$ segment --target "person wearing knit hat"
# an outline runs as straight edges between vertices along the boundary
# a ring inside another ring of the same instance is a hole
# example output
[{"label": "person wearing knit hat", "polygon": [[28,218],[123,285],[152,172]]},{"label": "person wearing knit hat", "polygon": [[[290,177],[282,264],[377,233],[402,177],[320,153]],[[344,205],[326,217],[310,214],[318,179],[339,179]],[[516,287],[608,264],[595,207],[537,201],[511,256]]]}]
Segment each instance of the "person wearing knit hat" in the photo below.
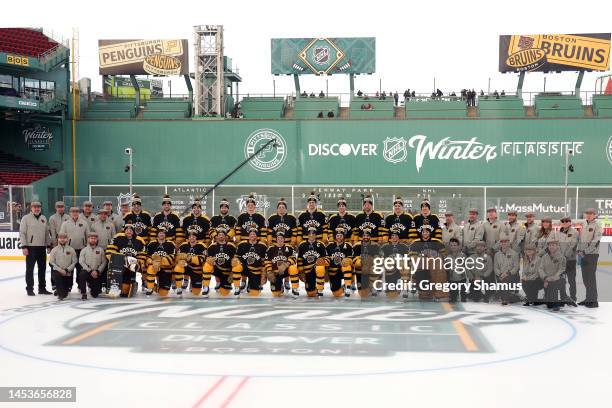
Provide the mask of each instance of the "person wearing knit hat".
[{"label": "person wearing knit hat", "polygon": [[150,240],[156,240],[158,228],[164,227],[166,231],[166,236],[167,240],[173,243],[178,247],[185,239],[184,233],[179,216],[176,213],[172,212],[172,202],[169,195],[165,194],[162,199],[162,210],[155,215],[152,221],[152,225],[150,229]]},{"label": "person wearing knit hat", "polygon": [[261,290],[262,282],[262,275],[264,274],[267,246],[260,238],[258,229],[255,226],[248,229],[248,238],[237,246],[236,257],[240,262],[242,266],[240,286],[238,289],[239,293],[246,288],[250,296],[258,296]]},{"label": "person wearing knit hat", "polygon": [[[520,265],[519,254],[510,247],[510,236],[502,232],[499,237],[499,251],[494,254],[494,272],[498,282],[510,284],[520,282],[519,269]],[[512,290],[501,290],[498,292],[501,298],[502,305],[506,305],[518,301],[517,297]]]},{"label": "person wearing knit hat", "polygon": [[[270,281],[270,287],[273,297],[280,297],[287,289],[283,290],[283,280],[290,279],[290,287],[294,298],[299,297],[299,280],[297,262],[294,248],[285,243],[285,234],[281,228],[276,233],[274,244],[267,248],[265,264],[265,276],[263,276],[262,285],[265,280]],[[260,292],[255,291],[254,296]]]},{"label": "person wearing knit hat", "polygon": [[[126,223],[123,228],[123,232],[116,235],[111,243],[106,249],[106,255],[111,265],[109,265],[109,283],[106,289],[112,291],[114,284],[119,288],[121,297],[127,297],[133,294],[134,284],[137,271],[142,271],[143,284],[147,276],[145,268],[146,258],[146,242],[139,236],[136,233],[134,225],[130,223]],[[117,254],[136,259],[136,263],[125,266],[125,260],[121,260],[121,266],[118,268],[122,271],[119,277],[110,272],[115,268],[113,268],[113,255]]]},{"label": "person wearing knit hat", "polygon": [[178,275],[183,274],[184,278],[182,288],[183,292],[189,288],[189,282],[191,282],[191,292],[194,296],[198,296],[202,293],[203,275],[203,267],[206,255],[206,247],[202,242],[197,239],[200,232],[194,225],[187,226],[187,241],[180,245],[177,251],[176,261],[173,272]]},{"label": "person wearing knit hat", "polygon": [[328,242],[334,241],[334,231],[340,227],[344,229],[345,233],[345,239],[351,240],[350,239],[356,224],[356,219],[354,215],[350,214],[347,210],[347,201],[342,195],[337,201],[337,205],[338,211],[333,214],[329,219],[329,227]]},{"label": "person wearing knit hat", "polygon": [[146,271],[146,295],[150,296],[156,287],[159,295],[163,297],[168,295],[174,283],[176,286],[176,293],[178,297],[182,296],[183,272],[174,272],[173,268],[175,264],[176,249],[175,244],[167,239],[168,229],[163,225],[159,225],[155,230],[156,236],[148,244],[146,250],[147,255],[146,262],[147,266]]},{"label": "person wearing knit hat", "polygon": [[276,213],[272,215],[268,218],[268,230],[267,239],[268,245],[272,245],[275,239],[276,234],[280,231],[283,232],[288,243],[295,246],[297,231],[297,219],[292,214],[288,214],[287,210],[288,208],[287,203],[284,198],[280,198],[276,207]]},{"label": "person wearing knit hat", "polygon": [[338,298],[342,296],[349,297],[351,293],[351,288],[353,285],[353,269],[352,265],[353,251],[353,246],[345,241],[346,235],[346,230],[341,226],[337,226],[334,232],[334,240],[327,245],[326,250],[329,261],[329,266],[327,269],[329,280],[330,289],[334,297]]},{"label": "person wearing knit hat", "polygon": [[[236,227],[236,237],[238,242],[249,240],[249,230],[254,227],[258,230],[262,237],[267,237],[267,231],[266,220],[264,216],[256,211],[256,193],[251,193],[246,200],[246,211],[238,216]],[[244,283],[242,287],[244,289]]]},{"label": "person wearing knit hat", "polygon": [[197,233],[197,241],[209,245],[209,233],[211,226],[211,221],[206,215],[202,213],[202,206],[199,200],[194,200],[191,206],[192,210],[190,214],[185,217],[182,222],[182,228],[185,232],[191,229]]},{"label": "person wearing knit hat", "polygon": [[434,214],[431,213],[431,203],[426,199],[421,202],[420,208],[420,213],[413,218],[416,231],[417,229],[417,234],[420,238],[420,234],[418,232],[422,225],[426,223],[432,228],[432,232],[431,239],[437,241],[442,241],[442,231],[439,218]]},{"label": "person wearing knit hat", "polygon": [[298,244],[308,239],[308,229],[313,226],[316,230],[316,234],[317,240],[321,241],[325,245],[328,240],[328,226],[327,217],[325,213],[317,208],[318,200],[318,196],[313,190],[307,198],[307,207],[298,217],[298,231],[297,242]]},{"label": "person wearing knit hat", "polygon": [[404,204],[402,198],[398,196],[396,196],[393,201],[393,211],[385,219],[385,226],[389,232],[393,229],[398,232],[400,241],[404,243],[410,243],[417,238],[417,233],[415,228],[413,228],[413,218],[411,214],[407,213],[404,209]]},{"label": "person wearing knit hat", "polygon": [[566,216],[561,218],[561,227],[556,235],[560,243],[560,249],[566,260],[566,265],[565,276],[569,285],[569,297],[567,292],[565,282],[562,286],[561,291],[562,298],[567,304],[577,307],[576,303],[577,299],[576,294],[577,287],[576,286],[576,254],[579,236],[579,234],[572,226],[572,221],[570,217]]},{"label": "person wearing knit hat", "polygon": [[[441,240],[433,238],[435,227],[429,224],[429,218],[424,218],[421,225],[417,228],[417,232],[420,238],[411,243],[410,248],[410,252],[415,255],[432,259],[443,258],[446,253],[446,248]],[[443,283],[447,281],[446,271],[442,268],[437,268],[435,263],[430,269],[420,269],[414,272],[414,276],[418,287],[421,287],[420,282],[426,280],[435,283]],[[448,297],[448,292],[439,291],[419,290],[419,298],[423,300],[428,300],[432,298],[439,299],[444,297]]]},{"label": "person wearing knit hat", "polygon": [[236,247],[232,242],[228,242],[227,230],[223,227],[217,227],[215,235],[215,242],[210,245],[207,251],[207,256],[206,261],[203,267],[203,295],[207,297],[209,289],[208,289],[212,275],[214,275],[216,280],[216,284],[215,288],[221,296],[229,296],[234,288],[234,295],[239,295],[240,291],[239,287],[241,282],[242,264],[236,256]]},{"label": "person wearing knit hat", "polygon": [[138,194],[134,194],[131,201],[132,210],[124,216],[123,224],[130,224],[137,236],[141,238],[146,244],[151,238],[150,236],[152,224],[152,218],[150,213],[142,209],[142,200]]},{"label": "person wearing knit hat", "polygon": [[363,230],[366,228],[370,229],[370,236],[372,241],[379,242],[384,242],[387,238],[388,231],[385,225],[385,220],[381,213],[374,211],[373,199],[370,194],[365,194],[362,199],[363,207],[363,211],[356,216],[355,226],[352,237],[353,243],[360,241],[362,238]]},{"label": "person wearing knit hat", "polygon": [[230,202],[225,198],[221,198],[219,205],[219,214],[215,215],[210,219],[211,223],[210,234],[211,242],[213,241],[217,232],[218,228],[223,228],[229,239],[229,240],[233,241],[235,234],[235,229],[237,221],[235,217],[229,213],[230,209]]},{"label": "person wearing knit hat", "polygon": [[304,273],[304,278],[305,286],[308,297],[314,297],[321,296],[324,288],[326,267],[329,263],[327,256],[325,245],[319,239],[321,232],[320,228],[313,224],[309,225],[305,225],[307,239],[298,245],[298,265],[300,273]]},{"label": "person wearing knit hat", "polygon": [[483,240],[484,236],[484,228],[481,221],[478,218],[478,210],[475,208],[471,208],[468,212],[468,219],[463,228],[462,232],[463,236],[463,252],[468,256],[476,252],[476,243]]}]

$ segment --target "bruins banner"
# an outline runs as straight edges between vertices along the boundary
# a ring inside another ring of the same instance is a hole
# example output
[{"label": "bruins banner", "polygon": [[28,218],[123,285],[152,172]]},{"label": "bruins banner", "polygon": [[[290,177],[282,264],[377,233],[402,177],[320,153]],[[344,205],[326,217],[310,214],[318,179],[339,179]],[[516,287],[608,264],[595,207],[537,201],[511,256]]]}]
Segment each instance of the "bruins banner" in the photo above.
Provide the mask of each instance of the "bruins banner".
[{"label": "bruins banner", "polygon": [[186,39],[174,39],[170,40],[99,40],[99,74],[104,75],[116,75],[120,74],[131,75],[147,75],[170,76],[187,75],[189,71],[188,66],[188,44]]},{"label": "bruins banner", "polygon": [[611,33],[600,33],[596,34],[549,34],[527,35],[501,35],[499,43],[499,72],[540,71],[605,71],[609,69],[611,41]]}]

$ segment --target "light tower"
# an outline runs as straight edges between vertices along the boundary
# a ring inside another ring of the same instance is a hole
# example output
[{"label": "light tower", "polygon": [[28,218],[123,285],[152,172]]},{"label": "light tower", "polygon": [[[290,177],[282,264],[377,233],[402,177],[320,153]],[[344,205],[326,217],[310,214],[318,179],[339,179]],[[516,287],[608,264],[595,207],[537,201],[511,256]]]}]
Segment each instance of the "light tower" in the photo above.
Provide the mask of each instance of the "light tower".
[{"label": "light tower", "polygon": [[213,116],[215,115],[223,117],[225,113],[224,99],[224,77],[223,54],[223,25],[200,25],[194,27],[195,42],[194,40],[195,76],[195,116]]}]

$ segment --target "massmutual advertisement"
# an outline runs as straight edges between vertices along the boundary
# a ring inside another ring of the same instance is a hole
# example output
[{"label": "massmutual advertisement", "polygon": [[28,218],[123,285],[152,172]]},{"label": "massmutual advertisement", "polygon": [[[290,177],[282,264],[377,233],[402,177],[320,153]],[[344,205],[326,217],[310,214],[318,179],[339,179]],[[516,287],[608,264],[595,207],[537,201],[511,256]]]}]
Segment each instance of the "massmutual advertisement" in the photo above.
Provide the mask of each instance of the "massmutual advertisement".
[{"label": "massmutual advertisement", "polygon": [[500,35],[499,40],[499,72],[540,71],[607,71],[610,66],[611,33],[597,33],[595,34],[548,34],[526,35]]},{"label": "massmutual advertisement", "polygon": [[168,40],[155,39],[151,40],[99,40],[99,75],[147,75],[170,76],[186,75],[189,71],[188,60],[188,43],[186,39],[172,39]]}]

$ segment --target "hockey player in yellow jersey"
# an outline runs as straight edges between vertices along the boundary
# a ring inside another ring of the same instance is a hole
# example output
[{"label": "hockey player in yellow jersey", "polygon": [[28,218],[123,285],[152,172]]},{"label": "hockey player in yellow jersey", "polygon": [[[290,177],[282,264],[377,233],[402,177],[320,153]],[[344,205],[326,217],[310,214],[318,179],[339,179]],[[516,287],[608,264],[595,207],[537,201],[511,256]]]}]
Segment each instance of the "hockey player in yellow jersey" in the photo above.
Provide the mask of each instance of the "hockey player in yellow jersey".
[{"label": "hockey player in yellow jersey", "polygon": [[328,226],[326,214],[322,211],[318,210],[318,204],[319,200],[317,195],[313,190],[307,198],[307,209],[298,216],[298,233],[297,242],[298,244],[308,239],[309,231],[311,228],[315,228],[316,239],[323,242],[324,244],[327,242],[328,230]]},{"label": "hockey player in yellow jersey", "polygon": [[206,247],[203,243],[198,241],[198,235],[200,231],[194,228],[188,228],[187,233],[187,242],[181,244],[178,250],[176,264],[173,271],[178,275],[184,275],[183,285],[182,289],[186,291],[189,280],[191,281],[191,290],[192,294],[197,296],[201,294],[202,288],[203,272],[202,268],[206,257]]},{"label": "hockey player in yellow jersey", "polygon": [[307,240],[302,242],[298,248],[298,269],[300,274],[300,278],[305,282],[306,292],[309,297],[322,296],[324,287],[326,268],[329,264],[325,247],[322,242],[317,239],[317,235],[318,231],[316,227],[312,226],[308,230]]},{"label": "hockey player in yellow jersey", "polygon": [[264,241],[260,241],[258,232],[256,228],[250,228],[247,240],[240,243],[237,248],[236,256],[242,265],[242,281],[248,281],[247,291],[252,296],[257,296],[260,294],[262,282],[262,276],[264,272],[267,247],[264,243]]},{"label": "hockey player in yellow jersey", "polygon": [[369,194],[364,196],[362,201],[363,211],[356,216],[356,226],[353,230],[352,241],[355,243],[361,241],[363,236],[363,232],[366,228],[370,230],[370,240],[374,242],[384,242],[387,238],[387,229],[385,225],[385,221],[381,213],[374,211],[373,200],[372,196]]},{"label": "hockey player in yellow jersey", "polygon": [[172,211],[172,203],[169,195],[165,194],[162,200],[162,211],[157,213],[152,220],[152,226],[150,230],[150,236],[151,240],[155,240],[157,237],[157,233],[160,228],[165,228],[166,239],[176,245],[177,247],[184,242],[185,237],[178,214]]},{"label": "hockey player in yellow jersey", "polygon": [[242,265],[236,256],[236,246],[232,243],[227,241],[227,237],[226,230],[221,227],[216,230],[215,237],[215,242],[209,246],[206,261],[203,268],[203,295],[207,296],[209,291],[208,289],[212,275],[214,274],[217,283],[215,288],[221,296],[227,296],[231,294],[233,286],[235,296],[240,295],[240,289],[241,275],[243,270]]},{"label": "hockey player in yellow jersey", "polygon": [[[146,285],[147,286],[146,295],[150,296],[156,288],[159,295],[164,297],[168,295],[172,285],[174,272],[173,271],[175,260],[175,247],[173,243],[166,240],[166,230],[162,225],[156,229],[157,233],[156,239],[151,241],[147,246],[147,262]],[[181,283],[183,279],[182,274],[176,273],[176,279],[181,278],[177,286],[177,295],[181,297],[182,293]]]},{"label": "hockey player in yellow jersey", "polygon": [[279,297],[283,295],[283,280],[288,276],[291,282],[292,294],[295,297],[299,296],[299,281],[296,255],[294,249],[290,246],[285,244],[285,234],[281,231],[276,232],[276,240],[274,244],[268,248],[266,255],[265,267],[267,279],[270,283],[271,292],[274,297]]}]

